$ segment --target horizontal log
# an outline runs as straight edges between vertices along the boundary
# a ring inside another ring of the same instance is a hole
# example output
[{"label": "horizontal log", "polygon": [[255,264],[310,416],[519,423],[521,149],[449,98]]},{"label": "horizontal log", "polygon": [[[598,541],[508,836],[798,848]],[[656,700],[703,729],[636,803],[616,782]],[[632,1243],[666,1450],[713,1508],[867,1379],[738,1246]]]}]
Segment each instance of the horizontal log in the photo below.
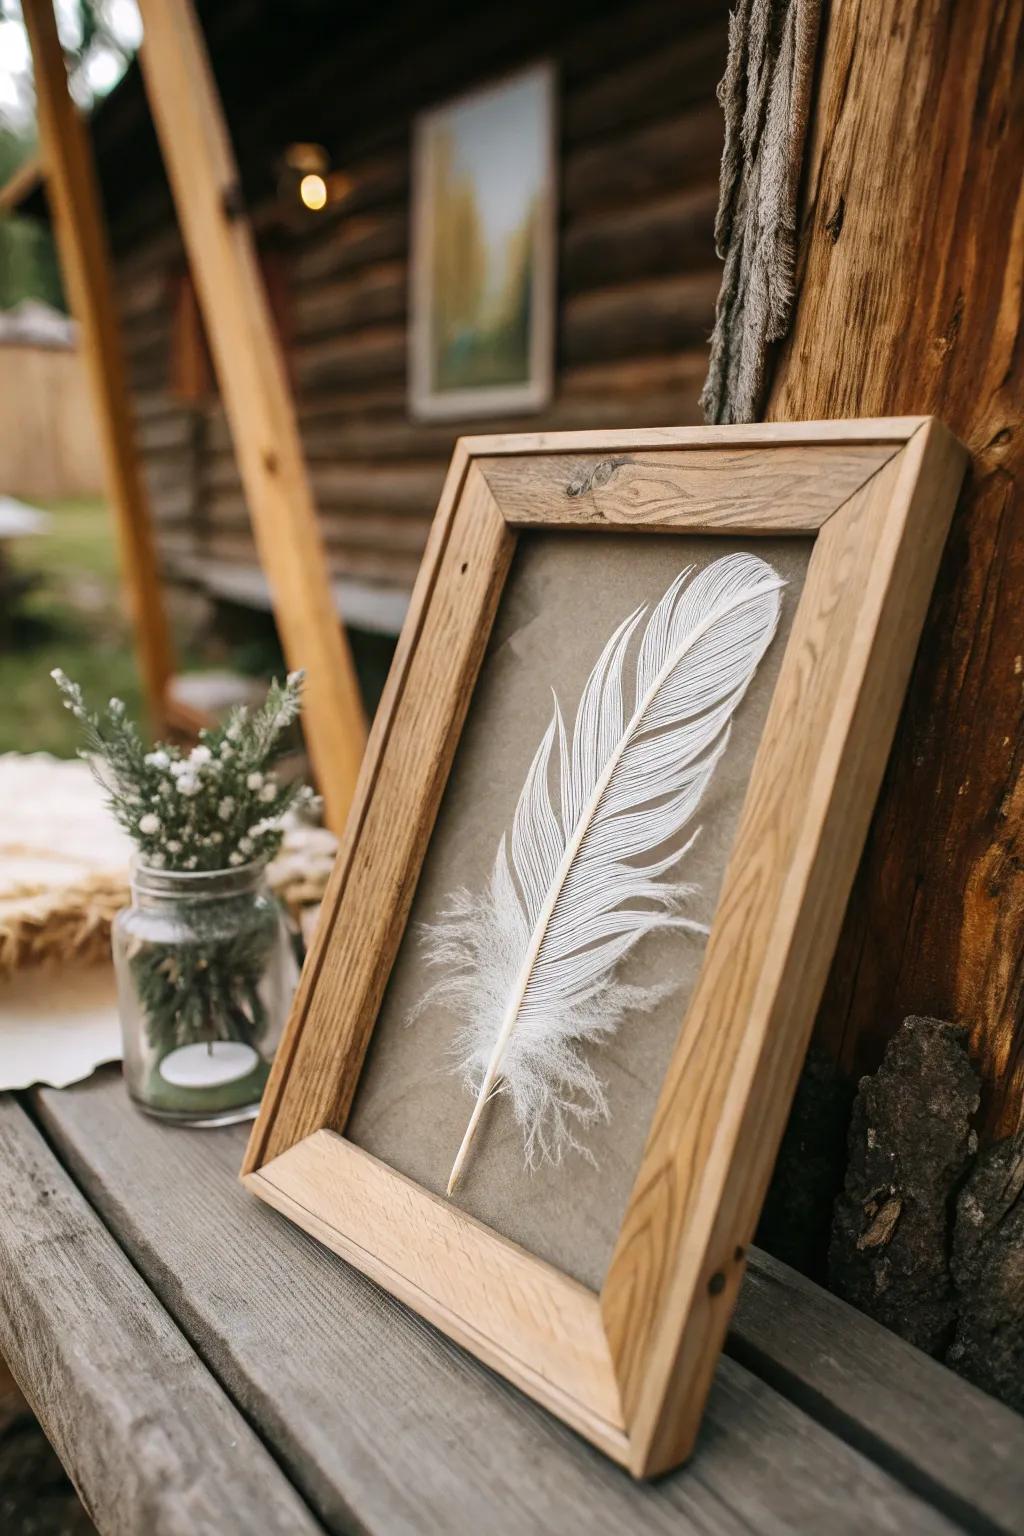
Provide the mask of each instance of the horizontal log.
[{"label": "horizontal log", "polygon": [[574,27],[560,52],[559,63],[564,90],[568,96],[591,76],[619,69],[628,58],[662,48],[669,41],[705,28],[717,28],[722,38],[722,55],[724,60],[726,29],[722,0],[661,0],[645,4],[630,4],[627,19],[617,6],[604,16]]},{"label": "horizontal log", "polygon": [[408,243],[408,217],[404,205],[391,210],[346,218],[327,228],[324,234],[311,238],[295,251],[290,263],[291,278],[296,285],[314,283],[333,275],[351,271],[365,265],[405,257]]},{"label": "horizontal log", "polygon": [[198,517],[200,508],[195,490],[189,483],[179,483],[156,488],[149,487],[149,509],[155,524],[166,526],[185,524]]},{"label": "horizontal log", "polygon": [[716,25],[688,34],[684,31],[677,39],[599,77],[592,84],[566,98],[563,110],[563,137],[568,145],[677,112],[708,99],[709,85],[723,74],[726,54],[726,34],[723,26]]},{"label": "horizontal log", "polygon": [[200,409],[186,406],[165,387],[160,389],[134,392],[131,401],[133,414],[137,422],[161,420],[175,416],[185,410]]},{"label": "horizontal log", "polygon": [[[718,189],[709,181],[704,186],[645,202],[631,209],[613,208],[581,216],[566,227],[558,252],[563,288],[571,292],[664,274],[716,267],[713,231]],[[408,274],[404,257],[359,268],[340,277],[298,284],[292,307],[293,330],[298,344],[373,324],[400,324],[405,321],[408,301]]]},{"label": "horizontal log", "polygon": [[141,242],[115,254],[114,264],[116,276],[116,287],[130,286],[137,280],[151,273],[165,274],[175,264],[183,264],[185,260],[183,244],[176,222],[170,221]]},{"label": "horizontal log", "polygon": [[620,204],[631,205],[647,197],[715,178],[723,142],[722,113],[716,102],[699,103],[690,111],[573,149],[564,157],[560,199],[563,216],[572,219],[575,215]]},{"label": "horizontal log", "polygon": [[194,529],[189,530],[180,526],[166,527],[158,525],[156,529],[159,561],[163,568],[180,559],[191,558],[205,549],[205,543]]},{"label": "horizontal log", "polygon": [[116,299],[121,325],[126,327],[139,318],[168,305],[170,294],[170,278],[172,269],[169,263],[162,262],[157,266],[142,270],[133,277],[125,278],[117,282]]},{"label": "horizontal log", "polygon": [[296,293],[292,307],[292,319],[296,341],[301,341],[370,324],[402,322],[406,315],[408,277],[405,260],[393,260],[359,270],[351,276],[304,285]]},{"label": "horizontal log", "polygon": [[[359,464],[340,462],[336,454],[332,461],[311,464],[311,479],[318,508],[357,508],[361,513],[376,510],[385,510],[395,514],[433,512],[442,487],[447,466],[446,457],[433,463]],[[212,512],[222,494],[240,495],[241,486],[233,455],[218,454],[204,461],[203,486]]]},{"label": "horizontal log", "polygon": [[150,349],[140,357],[126,359],[131,394],[153,392],[166,388],[170,371],[168,358],[164,350]]},{"label": "horizontal log", "polygon": [[129,364],[137,363],[144,365],[158,359],[165,360],[169,375],[171,350],[171,325],[169,319],[157,312],[120,333],[124,355]]},{"label": "horizontal log", "polygon": [[335,337],[329,337],[295,346],[291,354],[294,377],[300,386],[307,388],[330,381],[358,385],[364,381],[385,378],[404,377],[406,361],[406,334],[403,326],[382,325]]},{"label": "horizontal log", "polygon": [[313,467],[311,477],[318,507],[357,507],[361,509],[385,509],[394,513],[416,513],[424,511],[432,515],[443,485],[447,464],[443,461],[432,464],[383,465],[320,464]]},{"label": "horizontal log", "polygon": [[708,350],[706,344],[670,354],[563,368],[559,375],[558,388],[562,397],[596,397],[602,400],[622,400],[626,409],[631,398],[679,392],[680,398],[688,398],[702,387],[708,364]]},{"label": "horizontal log", "polygon": [[[389,515],[390,509],[377,510],[370,506],[347,509],[320,507],[318,518],[321,533],[328,548],[347,545],[357,549],[376,549],[385,555],[391,550],[417,554],[422,551],[434,511],[434,504],[417,512],[401,511]],[[244,496],[240,491],[224,490],[209,497],[203,535],[209,539],[223,540],[234,536],[248,541],[250,521]]]},{"label": "horizontal log", "polygon": [[[719,283],[718,270],[620,285],[567,298],[562,307],[560,330],[561,356],[566,363],[574,364],[696,347],[706,342],[711,329]],[[364,382],[405,377],[406,337],[403,326],[378,326],[298,345],[292,354],[295,379],[306,390],[329,383],[358,385]]]},{"label": "horizontal log", "polygon": [[166,453],[178,453],[191,448],[202,429],[201,420],[195,412],[183,406],[172,414],[140,419],[136,424],[135,437],[138,448],[147,458]]},{"label": "horizontal log", "polygon": [[152,495],[159,495],[185,487],[190,487],[195,478],[195,461],[192,455],[180,453],[147,456],[143,461],[144,470],[148,487]]},{"label": "horizontal log", "polygon": [[[547,430],[570,430],[590,427],[683,425],[701,420],[696,401],[706,370],[706,358],[702,355],[691,368],[669,375],[664,392],[603,392],[597,385],[574,393],[562,392],[541,415],[502,417],[435,425],[413,422],[403,415],[367,419],[346,414],[342,397],[335,418],[317,413],[302,433],[308,462],[337,461],[348,457],[401,459],[434,457],[447,460],[460,433],[471,429],[473,433],[502,434],[543,428]],[[568,374],[559,383],[560,392],[567,389]],[[604,365],[611,374],[615,365]]]},{"label": "horizontal log", "polygon": [[570,292],[666,274],[716,269],[714,223],[718,197],[717,186],[710,184],[627,209],[604,211],[580,219],[567,231],[561,247],[560,268],[563,285]]},{"label": "horizontal log", "polygon": [[631,284],[570,298],[563,306],[560,329],[561,355],[567,363],[580,363],[695,347],[706,340],[713,324],[715,300],[719,289],[719,273],[709,272]]},{"label": "horizontal log", "polygon": [[[360,550],[351,545],[328,545],[328,561],[332,575],[351,576],[384,583],[396,587],[411,587],[419,567],[419,555],[388,550]],[[257,563],[254,544],[245,531],[223,535],[215,533],[202,541],[202,555],[207,558],[252,565]],[[186,558],[198,552],[194,549],[181,548],[177,553]]]}]

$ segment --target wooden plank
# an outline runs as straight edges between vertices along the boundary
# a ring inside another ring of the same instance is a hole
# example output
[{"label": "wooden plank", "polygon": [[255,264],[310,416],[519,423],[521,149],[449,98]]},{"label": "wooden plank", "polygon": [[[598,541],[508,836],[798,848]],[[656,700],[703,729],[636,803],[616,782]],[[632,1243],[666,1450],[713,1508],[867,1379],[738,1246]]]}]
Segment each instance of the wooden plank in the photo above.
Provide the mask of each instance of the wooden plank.
[{"label": "wooden plank", "polygon": [[235,1172],[245,1139],[242,1129],[186,1135],[133,1113],[116,1073],[105,1073],[63,1094],[44,1090],[36,1100],[47,1134],[137,1265],[292,1476],[330,1529],[379,1536],[418,1536],[429,1530],[452,1536],[521,1536],[525,1530],[576,1536],[734,1536],[773,1532],[790,1536],[949,1535],[958,1528],[730,1359],[721,1362],[701,1439],[690,1467],[654,1485],[638,1485],[574,1435],[240,1187]]},{"label": "wooden plank", "polygon": [[289,665],[306,669],[305,732],[330,824],[340,829],[351,801],[366,738],[363,709],[350,652],[332,602],[328,572],[283,363],[247,222],[240,209],[238,176],[203,41],[190,0],[142,0],[145,40],[140,51],[142,70],[204,316],[261,557],[274,597],[277,625]]},{"label": "wooden plank", "polygon": [[897,0],[881,0],[869,12],[833,5],[823,43],[793,330],[777,370],[767,412],[771,418],[935,409],[972,452],[972,468],[935,594],[904,716],[819,1017],[818,1037],[855,1075],[875,1068],[891,1032],[911,1013],[965,1021],[983,1084],[980,1128],[985,1139],[1010,1133],[1024,1122],[1024,874],[1019,831],[1024,811],[1024,698],[1016,659],[1024,655],[1024,605],[1020,598],[1024,549],[1024,357],[1020,276],[1024,263],[1024,115],[1021,96],[1024,14],[1022,0],[924,0],[909,11]]},{"label": "wooden plank", "polygon": [[0,1348],[77,1488],[87,1511],[104,1536],[192,1536],[199,1531],[256,1531],[290,1536],[321,1530],[309,1510],[79,1192],[14,1097],[0,1096],[0,1148],[4,1193],[0,1206]]},{"label": "wooden plank", "polygon": [[595,454],[478,458],[479,468],[508,520],[518,527],[639,529],[655,532],[676,526],[697,526],[748,534],[813,533],[899,450],[895,444],[779,446],[767,455],[762,447],[667,449],[655,452],[628,451],[605,457]]},{"label": "wooden plank", "polygon": [[730,1353],[815,1417],[969,1528],[1019,1536],[1024,1512],[1024,1419],[826,1291],[763,1252],[752,1250],[727,1346]]},{"label": "wooden plank", "polygon": [[27,0],[22,11],[33,55],[39,132],[48,195],[64,279],[78,325],[102,444],[108,490],[118,538],[122,582],[133,628],[150,723],[158,731],[162,726],[165,689],[174,667],[170,635],[164,611],[146,494],[134,441],[124,359],[122,353],[96,172],[84,122],[71,98],[51,0]]}]

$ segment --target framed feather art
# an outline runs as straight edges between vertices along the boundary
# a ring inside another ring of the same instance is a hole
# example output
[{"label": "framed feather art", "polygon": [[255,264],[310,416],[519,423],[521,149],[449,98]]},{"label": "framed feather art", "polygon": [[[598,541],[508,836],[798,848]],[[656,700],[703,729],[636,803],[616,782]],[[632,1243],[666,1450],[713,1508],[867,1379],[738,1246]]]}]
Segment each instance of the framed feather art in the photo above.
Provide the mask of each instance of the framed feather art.
[{"label": "framed feather art", "polygon": [[939,422],[917,419],[470,438],[458,444],[369,748],[345,838],[242,1174],[249,1187],[640,1477],[658,1473],[691,1451],[811,1029],[900,707],[966,456]]}]

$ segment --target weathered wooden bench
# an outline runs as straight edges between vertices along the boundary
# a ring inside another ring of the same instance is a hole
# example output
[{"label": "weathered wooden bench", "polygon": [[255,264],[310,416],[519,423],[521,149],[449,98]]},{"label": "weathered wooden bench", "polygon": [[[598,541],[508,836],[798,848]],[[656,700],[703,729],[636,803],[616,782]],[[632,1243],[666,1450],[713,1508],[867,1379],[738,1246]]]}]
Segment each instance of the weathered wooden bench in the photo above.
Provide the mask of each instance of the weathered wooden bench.
[{"label": "weathered wooden bench", "polygon": [[0,1347],[102,1532],[129,1536],[329,1532],[616,1536],[668,1533],[793,1533],[1024,1532],[1024,1420],[767,1256],[755,1252],[695,1455],[687,1467],[650,1485],[638,1485],[335,1257],[243,1191],[236,1179],[246,1131],[183,1132],[145,1120],[129,1107],[117,1072],[107,1071],[75,1090],[0,1098]]}]

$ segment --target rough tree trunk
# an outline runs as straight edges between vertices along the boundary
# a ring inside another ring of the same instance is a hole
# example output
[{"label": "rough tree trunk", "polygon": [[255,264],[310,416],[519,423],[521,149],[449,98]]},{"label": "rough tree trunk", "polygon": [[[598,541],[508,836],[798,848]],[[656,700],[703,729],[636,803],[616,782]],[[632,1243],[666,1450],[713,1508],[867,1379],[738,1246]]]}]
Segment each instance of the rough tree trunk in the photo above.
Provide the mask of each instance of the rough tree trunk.
[{"label": "rough tree trunk", "polygon": [[927,1012],[969,1024],[973,1057],[982,1075],[982,1140],[1016,1131],[1024,1104],[1024,495],[1020,481],[1024,462],[1024,350],[1019,343],[1024,227],[1024,71],[1021,66],[1023,0],[874,0],[871,5],[833,4],[824,39],[808,160],[794,329],[777,364],[767,415],[773,420],[934,412],[968,445],[974,460],[952,532],[888,771],[818,1022],[817,1039],[853,1073],[872,1069],[903,1016]]}]

